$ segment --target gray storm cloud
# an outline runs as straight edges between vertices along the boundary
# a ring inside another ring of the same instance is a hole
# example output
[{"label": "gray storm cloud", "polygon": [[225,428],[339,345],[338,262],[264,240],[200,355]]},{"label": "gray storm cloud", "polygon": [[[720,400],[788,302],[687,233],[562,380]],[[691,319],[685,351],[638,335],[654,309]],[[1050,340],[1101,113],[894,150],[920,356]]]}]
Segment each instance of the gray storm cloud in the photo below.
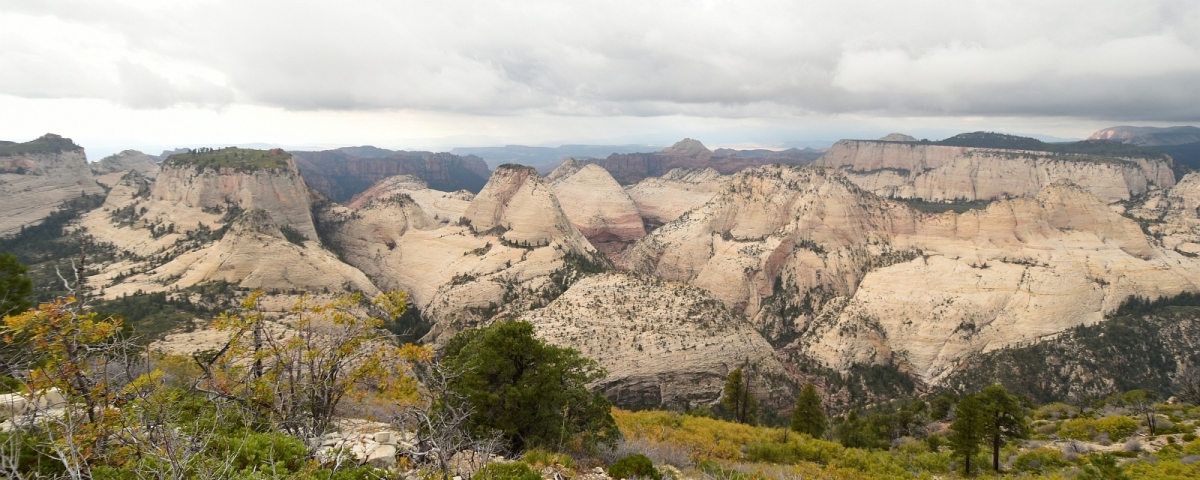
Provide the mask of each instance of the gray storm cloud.
[{"label": "gray storm cloud", "polygon": [[183,103],[214,108],[238,102],[297,110],[357,110],[404,109],[491,114],[543,113],[586,116],[633,115],[689,115],[731,117],[858,113],[887,116],[958,115],[1053,116],[1166,121],[1200,121],[1200,7],[1196,1],[926,2],[518,2],[241,2],[217,0],[169,2],[0,2],[0,93],[26,97],[105,98],[133,108],[164,108]]}]

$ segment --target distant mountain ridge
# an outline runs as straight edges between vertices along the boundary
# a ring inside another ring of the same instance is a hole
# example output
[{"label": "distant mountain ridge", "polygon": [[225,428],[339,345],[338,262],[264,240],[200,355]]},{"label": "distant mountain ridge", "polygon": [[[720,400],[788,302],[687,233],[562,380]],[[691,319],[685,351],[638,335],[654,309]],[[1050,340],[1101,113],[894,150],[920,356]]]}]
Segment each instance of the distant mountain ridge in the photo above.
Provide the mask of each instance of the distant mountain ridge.
[{"label": "distant mountain ridge", "polygon": [[518,145],[507,145],[502,147],[458,147],[450,150],[450,153],[458,155],[473,155],[483,158],[493,168],[502,164],[511,163],[540,167],[539,172],[543,170],[547,173],[568,157],[579,158],[602,158],[615,153],[643,153],[657,151],[664,147],[660,145],[562,145],[558,147],[541,147]]},{"label": "distant mountain ridge", "polygon": [[1119,126],[1101,130],[1093,134],[1089,139],[1103,139],[1121,143],[1146,147],[1169,154],[1178,164],[1191,169],[1200,169],[1200,128],[1192,126],[1160,127],[1147,127]]},{"label": "distant mountain ridge", "polygon": [[411,175],[425,181],[432,189],[449,192],[464,190],[477,194],[487,182],[491,172],[483,159],[473,155],[462,156],[449,153],[438,153],[418,151],[392,151],[369,146],[362,146],[315,152],[290,152],[295,156],[297,166],[308,185],[322,194],[338,202],[345,202],[374,185],[378,181],[397,175]]},{"label": "distant mountain ridge", "polygon": [[1089,140],[1106,140],[1128,144],[1153,147],[1163,146],[1180,145],[1200,142],[1200,128],[1192,126],[1156,127],[1116,126],[1104,129],[1097,132],[1088,137]]},{"label": "distant mountain ridge", "polygon": [[739,150],[719,149],[715,152],[710,150],[697,140],[686,138],[659,152],[624,154],[613,154],[603,159],[584,160],[584,163],[595,164],[607,170],[622,185],[634,184],[649,177],[661,177],[674,168],[690,168],[695,169],[712,168],[718,172],[727,175],[736,173],[748,168],[778,163],[783,164],[803,165],[810,163],[820,157],[821,151],[810,149],[791,149],[780,152],[766,153],[762,150],[751,150],[748,155]]}]

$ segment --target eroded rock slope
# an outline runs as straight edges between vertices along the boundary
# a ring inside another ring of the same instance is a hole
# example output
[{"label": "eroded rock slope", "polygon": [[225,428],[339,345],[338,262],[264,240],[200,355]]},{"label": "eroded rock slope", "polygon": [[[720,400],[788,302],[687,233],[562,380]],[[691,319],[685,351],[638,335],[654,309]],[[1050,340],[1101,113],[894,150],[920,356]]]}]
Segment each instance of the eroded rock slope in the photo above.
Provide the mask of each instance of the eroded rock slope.
[{"label": "eroded rock slope", "polygon": [[1110,203],[1146,193],[1153,187],[1170,188],[1175,180],[1168,160],[1141,158],[1114,158],[1089,155],[938,145],[904,142],[841,140],[813,165],[842,169],[849,179],[863,188],[884,197],[921,199],[940,202],[965,200],[970,201],[1036,195],[1041,189],[1059,181],[1069,181],[1083,186],[1099,198]]},{"label": "eroded rock slope", "polygon": [[4,200],[4,214],[0,216],[0,236],[6,236],[16,233],[24,226],[36,225],[66,201],[85,195],[103,194],[103,190],[95,180],[89,167],[84,150],[67,138],[52,134],[47,134],[37,139],[26,143],[0,142],[0,195]]}]

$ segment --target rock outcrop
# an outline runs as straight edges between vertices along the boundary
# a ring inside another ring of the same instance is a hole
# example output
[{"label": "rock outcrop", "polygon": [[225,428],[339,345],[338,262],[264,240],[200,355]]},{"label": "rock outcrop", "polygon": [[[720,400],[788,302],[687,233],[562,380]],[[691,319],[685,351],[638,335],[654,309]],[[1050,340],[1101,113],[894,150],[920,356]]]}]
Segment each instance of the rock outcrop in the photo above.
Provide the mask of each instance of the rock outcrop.
[{"label": "rock outcrop", "polygon": [[[150,191],[151,200],[168,205],[218,212],[233,209],[243,211],[260,210],[268,213],[277,225],[294,229],[311,239],[317,238],[311,215],[311,205],[307,187],[290,155],[280,152],[284,158],[277,165],[269,167],[223,166],[216,167],[199,165],[186,154],[173,155],[165,161]],[[182,222],[185,218],[170,218],[174,222]]]},{"label": "rock outcrop", "polygon": [[47,134],[37,139],[24,143],[0,142],[0,197],[4,198],[4,213],[0,218],[0,237],[11,235],[18,232],[21,228],[38,224],[64,202],[85,195],[103,194],[103,190],[95,180],[89,167],[84,150],[67,138],[52,134]]},{"label": "rock outcrop", "polygon": [[[272,291],[303,290],[317,292],[360,291],[370,293],[379,291],[361,271],[343,263],[321,246],[311,215],[308,190],[287,153],[236,149],[225,149],[193,155],[171,156],[153,181],[132,169],[113,186],[103,207],[86,214],[79,223],[98,243],[116,249],[118,260],[101,266],[101,273],[89,279],[89,284],[108,297],[143,292],[163,291],[217,281],[229,282],[244,288],[260,288]],[[215,157],[232,163],[213,166]]]},{"label": "rock outcrop", "polygon": [[345,205],[352,209],[360,209],[376,200],[386,199],[399,194],[407,195],[415,201],[423,211],[428,213],[435,221],[443,223],[457,223],[476,195],[466,190],[454,192],[446,192],[430,189],[424,181],[414,176],[408,175],[399,175],[381,180],[365,191],[355,196]]},{"label": "rock outcrop", "polygon": [[637,206],[622,187],[617,183],[607,171],[595,165],[587,165],[569,158],[546,178],[559,201],[562,209],[572,223],[588,240],[591,244],[612,259],[638,239],[645,235],[645,228]]},{"label": "rock outcrop", "polygon": [[133,170],[148,178],[153,179],[157,174],[159,167],[154,158],[136,150],[126,150],[107,157],[90,165],[91,170],[97,181],[110,188],[128,172]]},{"label": "rock outcrop", "polygon": [[1168,160],[1140,158],[1127,159],[1017,150],[1009,150],[897,142],[841,140],[813,165],[842,169],[850,180],[867,190],[886,197],[918,199],[941,202],[962,200],[971,201],[1035,195],[1043,188],[1058,181],[1065,180],[1081,185],[1106,202],[1125,200],[1144,193],[1153,187],[1168,188],[1174,185],[1174,177]]},{"label": "rock outcrop", "polygon": [[763,402],[771,392],[782,399],[789,390],[777,382],[786,377],[783,367],[774,356],[771,347],[744,318],[732,312],[705,291],[685,284],[626,274],[612,273],[583,278],[546,307],[524,314],[521,318],[533,324],[539,336],[554,344],[577,349],[587,358],[596,359],[609,373],[598,385],[615,404],[623,407],[686,408],[715,403],[719,398],[728,373],[744,365],[754,365],[752,385],[761,390]]},{"label": "rock outcrop", "polygon": [[356,211],[335,205],[319,213],[323,224],[332,225],[331,241],[349,263],[359,268],[384,289],[404,289],[423,314],[435,323],[427,339],[442,342],[462,328],[478,325],[495,316],[512,314],[545,304],[563,292],[582,272],[602,269],[607,261],[567,219],[549,185],[529,167],[503,166],[498,168],[482,191],[471,202],[460,222],[446,226],[435,221],[410,197],[404,194],[371,201]]},{"label": "rock outcrop", "polygon": [[914,142],[918,141],[916,138],[905,134],[897,133],[891,133],[879,139],[879,141],[904,142]]},{"label": "rock outcrop", "polygon": [[736,311],[745,313],[776,347],[796,350],[841,370],[860,362],[894,364],[928,382],[938,382],[960,361],[973,353],[1036,340],[1082,324],[1096,323],[1131,294],[1158,296],[1200,290],[1200,263],[1148,241],[1137,223],[1117,213],[1084,188],[1061,182],[1047,186],[1034,197],[993,202],[986,210],[923,215],[898,202],[886,200],[859,189],[837,170],[776,166],[746,171],[733,177],[728,187],[710,202],[651,233],[626,252],[620,263],[630,269],[703,287]]},{"label": "rock outcrop", "polygon": [[388,151],[371,147],[352,148],[315,152],[292,152],[296,157],[296,162],[306,182],[314,189],[337,202],[345,202],[383,179],[398,175],[411,175],[422,179],[432,189],[448,192],[463,190],[478,192],[488,180],[490,172],[485,161],[475,155],[460,156],[447,153]]},{"label": "rock outcrop", "polygon": [[677,168],[670,171],[665,176],[647,178],[634,185],[626,186],[626,192],[634,202],[647,227],[656,228],[663,224],[674,220],[684,213],[707,203],[725,186],[729,177],[722,175],[712,168],[698,169]]}]

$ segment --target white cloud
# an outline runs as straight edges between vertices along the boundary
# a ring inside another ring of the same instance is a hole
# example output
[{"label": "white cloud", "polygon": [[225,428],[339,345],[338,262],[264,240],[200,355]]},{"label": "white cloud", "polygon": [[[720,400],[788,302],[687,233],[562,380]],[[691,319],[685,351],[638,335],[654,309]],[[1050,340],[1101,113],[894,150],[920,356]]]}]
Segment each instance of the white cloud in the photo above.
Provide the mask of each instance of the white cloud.
[{"label": "white cloud", "polygon": [[672,116],[739,119],[855,115],[884,118],[1055,117],[1140,121],[1200,121],[1200,4],[1193,1],[981,1],[903,2],[854,0],[838,2],[736,1],[493,2],[469,0],[435,2],[283,0],[246,2],[224,0],[91,2],[66,0],[53,2],[0,2],[0,94],[23,98],[73,98],[102,100],[135,109],[252,107],[288,111],[407,111],[504,118],[532,115],[613,118]]}]

